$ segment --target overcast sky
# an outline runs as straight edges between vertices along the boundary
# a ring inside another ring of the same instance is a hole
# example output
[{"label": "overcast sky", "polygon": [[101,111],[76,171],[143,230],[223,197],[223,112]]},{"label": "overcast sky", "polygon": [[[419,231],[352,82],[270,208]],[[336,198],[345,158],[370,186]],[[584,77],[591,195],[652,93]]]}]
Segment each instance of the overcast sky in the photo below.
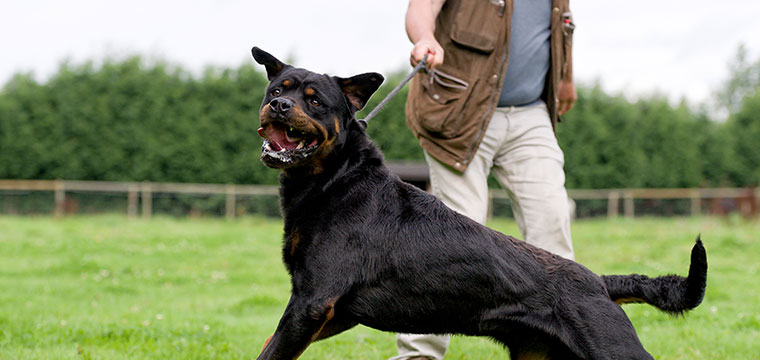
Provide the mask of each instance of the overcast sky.
[{"label": "overcast sky", "polygon": [[[295,64],[315,71],[344,76],[370,71],[386,73],[406,68],[411,47],[404,30],[404,17],[408,0],[326,0],[318,1],[296,0],[241,1],[145,0],[118,1],[96,0],[25,0],[0,3],[0,83],[5,83],[14,72],[32,72],[42,81],[55,71],[64,59],[79,63],[91,59],[138,54],[167,60],[197,73],[207,65],[234,67],[250,60],[250,47],[256,45],[282,59],[293,59]],[[709,101],[714,90],[727,76],[727,66],[741,43],[745,44],[752,59],[760,58],[760,0],[650,0],[628,1],[604,0],[570,0],[576,23],[574,58],[575,80],[588,83],[599,80],[605,90],[634,96],[657,91],[675,100],[685,97],[694,103]]]}]

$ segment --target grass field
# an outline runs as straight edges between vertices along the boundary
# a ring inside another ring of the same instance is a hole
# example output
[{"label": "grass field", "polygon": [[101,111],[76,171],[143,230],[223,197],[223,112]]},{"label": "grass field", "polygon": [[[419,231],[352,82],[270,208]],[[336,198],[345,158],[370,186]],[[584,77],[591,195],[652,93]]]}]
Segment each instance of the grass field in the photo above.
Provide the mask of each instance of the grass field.
[{"label": "grass field", "polygon": [[[273,331],[289,296],[289,280],[280,259],[281,221],[253,218],[236,220],[155,218],[150,220],[130,220],[117,216],[49,218],[0,217],[0,359],[255,359],[266,337]],[[572,224],[577,260],[599,273],[685,274],[694,237],[701,232],[708,254],[709,270],[707,295],[703,304],[684,318],[670,318],[645,305],[625,306],[646,348],[658,359],[760,359],[760,222],[748,222],[735,218],[691,218],[685,219],[583,220]],[[395,354],[395,336],[359,326],[333,338],[311,345],[301,359],[384,359]],[[455,337],[446,359],[506,359],[504,350],[486,339]],[[506,233],[517,234],[516,226],[510,221],[494,221],[489,225]]]}]

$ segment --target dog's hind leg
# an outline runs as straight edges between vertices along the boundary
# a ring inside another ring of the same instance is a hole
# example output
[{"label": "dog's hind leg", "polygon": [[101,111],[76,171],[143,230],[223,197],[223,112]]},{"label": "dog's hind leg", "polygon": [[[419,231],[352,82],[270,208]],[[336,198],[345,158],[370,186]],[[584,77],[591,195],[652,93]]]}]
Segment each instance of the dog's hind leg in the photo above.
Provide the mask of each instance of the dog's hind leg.
[{"label": "dog's hind leg", "polygon": [[588,297],[565,298],[557,305],[559,322],[567,335],[564,341],[572,343],[573,347],[580,349],[583,358],[592,359],[632,359],[649,360],[653,358],[644,348],[640,341],[630,320],[620,306],[602,296]]},{"label": "dog's hind leg", "polygon": [[512,327],[512,329],[509,333],[493,336],[497,341],[505,345],[509,350],[511,360],[548,360],[552,359],[573,360],[581,360],[577,355],[557,338],[542,331],[524,326]]},{"label": "dog's hind leg", "polygon": [[583,359],[578,355],[582,353],[580,348],[571,349],[572,342],[568,343],[563,340],[563,330],[551,310],[547,308],[542,311],[527,311],[523,305],[505,305],[489,313],[480,325],[481,335],[487,335],[506,346],[510,353],[510,360],[544,360],[555,359],[570,360]]},{"label": "dog's hind leg", "polygon": [[297,359],[312,342],[338,333],[355,325],[345,321],[332,321],[335,316],[335,299],[319,302],[291,298],[275,332],[257,359],[264,360]]}]

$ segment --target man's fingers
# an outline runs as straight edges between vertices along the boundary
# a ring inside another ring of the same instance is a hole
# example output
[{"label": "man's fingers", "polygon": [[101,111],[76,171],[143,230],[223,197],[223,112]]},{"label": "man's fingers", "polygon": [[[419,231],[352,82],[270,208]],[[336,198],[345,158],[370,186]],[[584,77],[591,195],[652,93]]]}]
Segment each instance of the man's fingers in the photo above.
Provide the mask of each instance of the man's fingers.
[{"label": "man's fingers", "polygon": [[567,101],[560,101],[558,109],[558,113],[560,116],[565,114],[571,110],[574,105],[574,101],[570,100],[565,100]]},{"label": "man's fingers", "polygon": [[410,59],[410,63],[415,66],[424,59],[425,55],[428,55],[427,62],[428,67],[432,68],[443,63],[443,50],[437,42],[424,40],[417,43],[411,51]]},{"label": "man's fingers", "polygon": [[563,115],[569,111],[568,104],[566,101],[561,101],[559,106],[558,113],[560,116]]}]

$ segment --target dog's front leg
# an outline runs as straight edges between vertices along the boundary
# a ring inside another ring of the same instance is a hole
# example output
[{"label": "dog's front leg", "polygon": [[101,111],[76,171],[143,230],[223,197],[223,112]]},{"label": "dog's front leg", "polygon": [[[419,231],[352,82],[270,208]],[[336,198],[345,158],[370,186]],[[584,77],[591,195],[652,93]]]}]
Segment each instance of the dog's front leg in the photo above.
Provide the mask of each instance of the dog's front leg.
[{"label": "dog's front leg", "polygon": [[324,336],[319,336],[327,323],[333,318],[335,311],[335,300],[320,301],[316,300],[291,298],[275,332],[257,359],[262,360],[295,359],[300,356],[310,343]]}]

